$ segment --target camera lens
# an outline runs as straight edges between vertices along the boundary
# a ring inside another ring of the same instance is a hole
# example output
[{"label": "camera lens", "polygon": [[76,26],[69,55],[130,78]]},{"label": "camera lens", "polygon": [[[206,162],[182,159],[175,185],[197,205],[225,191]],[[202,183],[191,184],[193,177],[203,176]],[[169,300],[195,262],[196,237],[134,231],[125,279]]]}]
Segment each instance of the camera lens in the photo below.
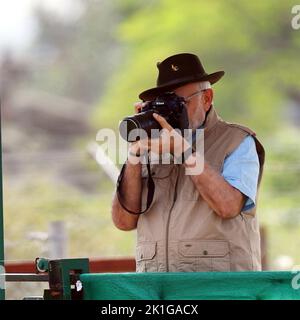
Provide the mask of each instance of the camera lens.
[{"label": "camera lens", "polygon": [[159,124],[153,117],[153,111],[146,111],[133,116],[127,117],[120,122],[119,129],[120,134],[122,138],[129,142],[132,142],[149,137],[154,138],[159,137],[159,129],[161,129]]},{"label": "camera lens", "polygon": [[129,137],[131,131],[135,129],[139,129],[139,125],[138,122],[136,122],[134,118],[128,117],[127,117],[120,122],[119,129],[120,134],[122,138],[129,142],[133,142],[138,140],[138,136],[137,138],[131,141],[130,141]]}]

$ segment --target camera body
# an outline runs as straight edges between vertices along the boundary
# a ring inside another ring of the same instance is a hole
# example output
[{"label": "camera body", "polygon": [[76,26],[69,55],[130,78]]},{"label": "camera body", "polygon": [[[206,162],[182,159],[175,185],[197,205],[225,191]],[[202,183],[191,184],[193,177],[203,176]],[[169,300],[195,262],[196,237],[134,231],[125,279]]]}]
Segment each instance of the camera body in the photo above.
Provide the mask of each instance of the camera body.
[{"label": "camera body", "polygon": [[[153,129],[161,129],[160,125],[153,117],[153,113],[157,113],[166,119],[167,122],[175,129],[180,129],[181,132],[189,127],[188,117],[184,98],[179,96],[172,92],[168,92],[159,96],[155,99],[147,103],[138,114],[124,118],[120,123],[119,128],[120,135],[129,142],[133,142],[138,140],[146,134],[148,138],[154,138],[159,136],[159,130],[151,131]],[[139,131],[143,128],[144,132]]]}]

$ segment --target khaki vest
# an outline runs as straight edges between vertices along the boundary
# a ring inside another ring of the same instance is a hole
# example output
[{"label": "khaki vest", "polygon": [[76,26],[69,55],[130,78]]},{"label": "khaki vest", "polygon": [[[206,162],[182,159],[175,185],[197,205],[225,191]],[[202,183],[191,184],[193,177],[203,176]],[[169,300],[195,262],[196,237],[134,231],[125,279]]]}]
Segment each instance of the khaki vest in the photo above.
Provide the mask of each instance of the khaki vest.
[{"label": "khaki vest", "polygon": [[[185,166],[177,164],[152,164],[151,169],[151,174],[155,183],[155,192],[153,201],[148,211],[140,216],[137,225],[136,272],[186,272],[209,271],[230,271],[261,270],[260,234],[258,220],[254,209],[246,212],[242,212],[233,219],[223,219],[214,212],[202,198],[191,179],[189,175],[185,175]],[[250,129],[223,121],[212,106],[208,114],[204,134],[204,160],[217,171],[221,173],[224,160],[242,141],[249,134],[255,138],[256,146],[260,163],[259,185],[261,179],[264,161],[264,149]],[[142,175],[142,203],[144,206],[147,193],[147,170],[143,164]]]}]

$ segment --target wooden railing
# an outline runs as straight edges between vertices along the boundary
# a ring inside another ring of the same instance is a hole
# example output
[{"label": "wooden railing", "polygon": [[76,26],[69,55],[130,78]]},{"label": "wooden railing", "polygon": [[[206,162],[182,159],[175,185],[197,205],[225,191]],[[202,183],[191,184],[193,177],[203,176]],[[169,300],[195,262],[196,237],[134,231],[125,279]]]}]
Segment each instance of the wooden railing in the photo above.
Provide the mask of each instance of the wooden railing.
[{"label": "wooden railing", "polygon": [[[135,272],[135,259],[132,257],[120,257],[116,258],[90,258],[90,272],[93,273],[118,272]],[[19,261],[17,262],[5,262],[5,269],[6,273],[36,273],[35,262],[33,261]]]}]

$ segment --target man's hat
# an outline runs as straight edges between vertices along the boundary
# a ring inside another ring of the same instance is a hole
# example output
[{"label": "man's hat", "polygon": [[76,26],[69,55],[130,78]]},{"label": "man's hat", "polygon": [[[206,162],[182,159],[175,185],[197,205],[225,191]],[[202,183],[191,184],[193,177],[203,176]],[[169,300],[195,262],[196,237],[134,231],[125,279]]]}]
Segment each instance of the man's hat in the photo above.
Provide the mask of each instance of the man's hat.
[{"label": "man's hat", "polygon": [[188,83],[202,81],[209,81],[212,85],[216,82],[224,75],[225,71],[220,71],[209,74],[206,73],[199,59],[196,55],[188,53],[182,53],[171,56],[167,58],[163,61],[157,63],[157,67],[159,71],[157,82],[157,87],[149,89],[140,93],[139,98],[145,101],[150,100],[154,98],[160,94],[174,89]]}]

